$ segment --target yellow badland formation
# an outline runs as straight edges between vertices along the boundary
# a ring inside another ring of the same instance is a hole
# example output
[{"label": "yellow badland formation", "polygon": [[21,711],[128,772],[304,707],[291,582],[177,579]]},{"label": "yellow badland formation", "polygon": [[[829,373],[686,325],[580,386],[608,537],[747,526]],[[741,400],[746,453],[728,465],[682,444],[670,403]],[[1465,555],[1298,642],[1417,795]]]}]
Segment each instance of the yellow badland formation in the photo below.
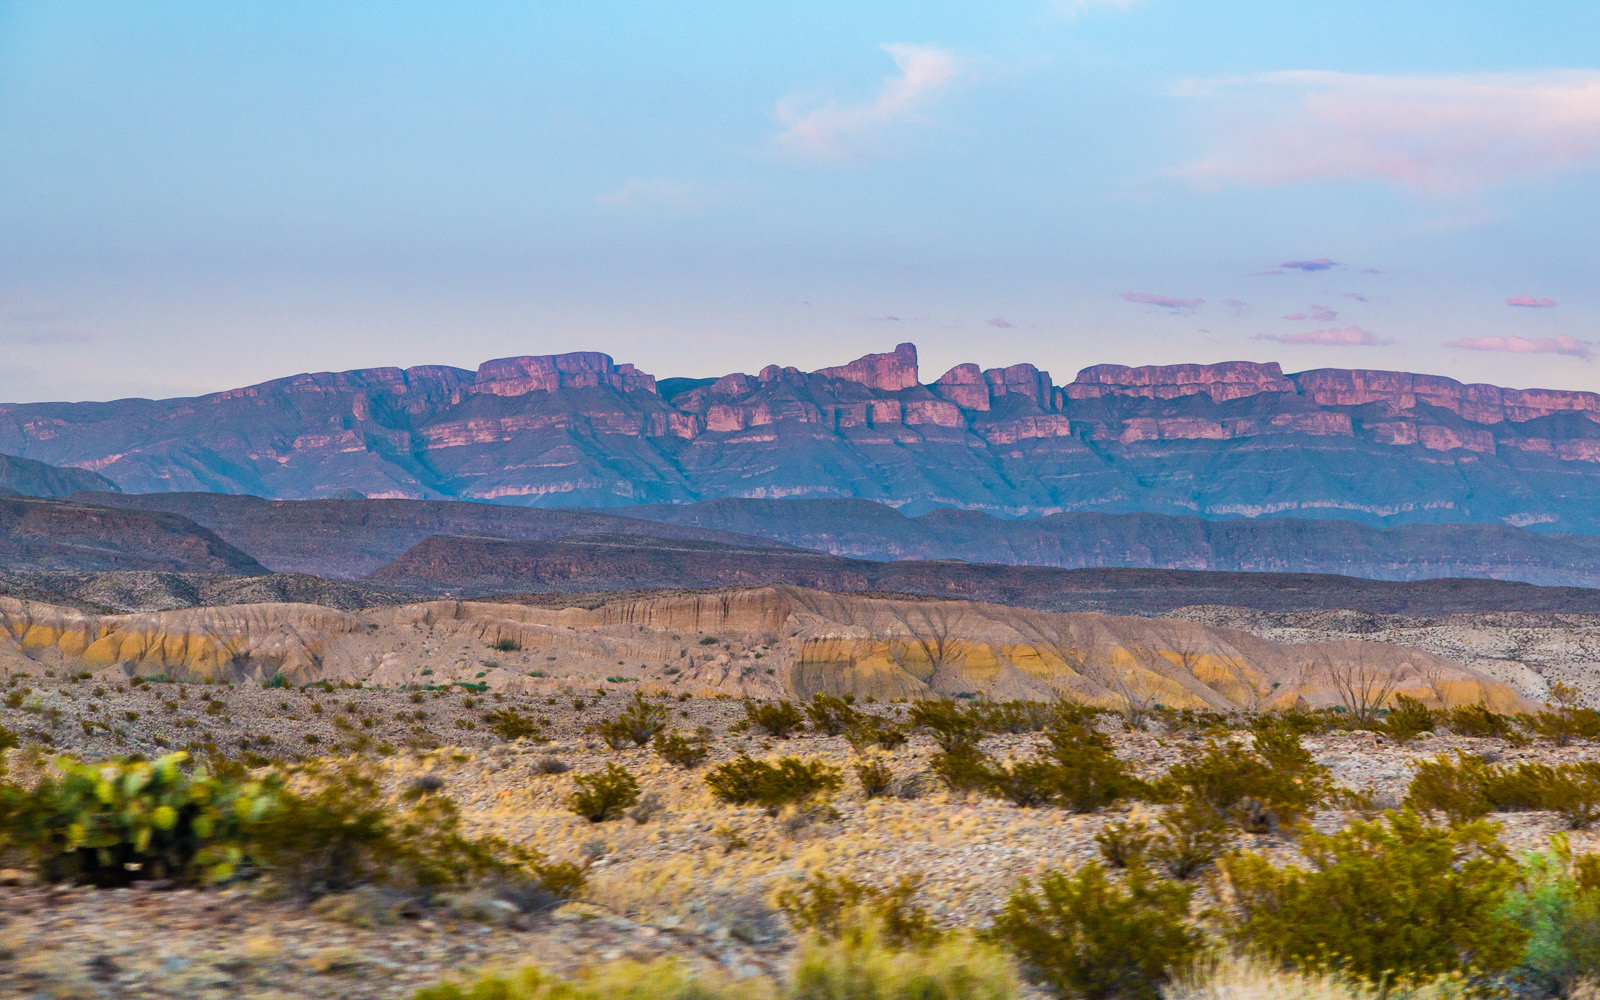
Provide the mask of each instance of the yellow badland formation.
[{"label": "yellow badland formation", "polygon": [[1394,679],[1396,691],[1436,704],[1484,703],[1501,712],[1531,708],[1519,694],[1484,675],[1431,654],[1391,644],[1345,641],[1286,646],[1237,631],[1174,620],[1036,611],[976,602],[871,598],[776,586],[597,600],[590,606],[554,607],[438,601],[347,612],[306,604],[254,604],[101,616],[47,604],[0,598],[0,670],[89,672],[105,679],[163,675],[175,680],[261,682],[281,673],[295,685],[324,680],[383,685],[483,682],[493,690],[550,691],[586,689],[618,673],[642,686],[694,694],[807,698],[818,691],[882,699],[979,695],[1000,699],[1049,699],[1065,695],[1111,706],[1132,699],[1182,708],[1257,708],[1338,705],[1336,678]]}]

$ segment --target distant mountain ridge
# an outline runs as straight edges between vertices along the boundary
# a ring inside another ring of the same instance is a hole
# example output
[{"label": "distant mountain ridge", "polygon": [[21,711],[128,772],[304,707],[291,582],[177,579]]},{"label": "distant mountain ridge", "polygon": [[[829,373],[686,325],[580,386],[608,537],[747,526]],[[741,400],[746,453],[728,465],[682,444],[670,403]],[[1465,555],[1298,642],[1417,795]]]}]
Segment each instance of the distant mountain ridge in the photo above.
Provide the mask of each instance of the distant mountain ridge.
[{"label": "distant mountain ridge", "polygon": [[435,366],[302,375],[190,399],[0,405],[0,452],[98,473],[128,492],[206,491],[298,499],[339,495],[474,500],[547,507],[680,503],[719,498],[858,497],[919,512],[952,506],[1023,518],[1072,511],[1190,514],[1211,518],[1277,516],[1345,518],[1370,524],[1485,523],[1600,535],[1600,393],[1500,388],[1408,373],[1328,369],[1286,375],[1276,363],[1087,368],[1065,386],[1030,364],[985,370],[966,363],[924,384],[912,344],[811,373],[770,365],[755,375],[663,380],[593,352],[491,360],[475,371]]},{"label": "distant mountain ridge", "polygon": [[916,517],[868,500],[723,500],[630,508],[547,510],[450,501],[354,500],[270,501],[255,497],[189,493],[121,495],[85,493],[70,498],[79,504],[176,515],[217,535],[274,571],[352,580],[374,572],[433,535],[544,542],[587,536],[633,536],[655,542],[705,542],[733,549],[797,549],[866,561],[957,561],[1064,569],[1125,568],[1344,575],[1395,582],[1443,578],[1486,578],[1554,586],[1600,588],[1600,537],[1551,535],[1497,525],[1408,525],[1385,529],[1332,519],[1263,518],[1216,521],[1156,514],[1061,514],[1026,520],[998,518],[978,511],[935,510]]}]

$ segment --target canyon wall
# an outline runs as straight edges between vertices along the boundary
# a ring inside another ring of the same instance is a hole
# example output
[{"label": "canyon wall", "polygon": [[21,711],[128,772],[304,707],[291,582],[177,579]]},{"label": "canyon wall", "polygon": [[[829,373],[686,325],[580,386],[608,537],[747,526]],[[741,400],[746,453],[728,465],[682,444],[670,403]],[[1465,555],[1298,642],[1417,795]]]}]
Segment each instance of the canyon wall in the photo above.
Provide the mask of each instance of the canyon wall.
[{"label": "canyon wall", "polygon": [[1277,364],[1244,363],[1148,367],[1094,366],[1062,386],[1031,364],[986,370],[964,364],[925,382],[912,344],[811,373],[775,366],[716,379],[663,381],[597,353],[501,359],[470,370],[436,367],[309,374],[190,399],[0,405],[0,452],[97,473],[127,492],[207,491],[284,498],[340,497],[456,498],[535,506],[619,506],[716,498],[859,497],[917,512],[949,506],[1029,517],[1068,511],[1146,511],[1211,517],[1282,515],[1346,518],[1371,523],[1491,523],[1600,535],[1600,394],[1508,389],[1398,372],[1329,370],[1285,374]]}]

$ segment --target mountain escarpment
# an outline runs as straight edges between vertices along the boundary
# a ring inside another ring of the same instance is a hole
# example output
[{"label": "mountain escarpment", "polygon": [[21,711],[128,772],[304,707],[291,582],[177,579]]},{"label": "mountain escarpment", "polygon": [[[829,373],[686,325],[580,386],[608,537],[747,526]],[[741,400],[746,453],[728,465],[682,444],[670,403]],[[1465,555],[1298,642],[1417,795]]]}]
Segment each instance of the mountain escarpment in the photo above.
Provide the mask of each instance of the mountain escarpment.
[{"label": "mountain escarpment", "polygon": [[375,497],[474,499],[537,506],[614,506],[737,497],[860,497],[918,512],[948,506],[1022,517],[1069,511],[1144,511],[1205,516],[1341,517],[1371,523],[1491,523],[1600,535],[1600,393],[1499,388],[1410,373],[1331,369],[1287,374],[1273,363],[1088,368],[1064,386],[1031,364],[988,369],[965,363],[925,382],[912,344],[813,373],[777,366],[705,380],[663,381],[596,352],[500,359],[471,370],[433,366],[309,374],[189,399],[0,405],[0,451],[94,471],[131,492],[208,491],[285,498],[331,497],[351,491]]}]

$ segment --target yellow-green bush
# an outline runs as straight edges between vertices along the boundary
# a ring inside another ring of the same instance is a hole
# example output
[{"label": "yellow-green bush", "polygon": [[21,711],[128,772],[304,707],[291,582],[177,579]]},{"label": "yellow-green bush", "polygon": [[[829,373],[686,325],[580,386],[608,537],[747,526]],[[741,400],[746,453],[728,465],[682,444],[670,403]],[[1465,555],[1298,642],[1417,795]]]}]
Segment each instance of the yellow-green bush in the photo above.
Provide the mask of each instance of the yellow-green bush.
[{"label": "yellow-green bush", "polygon": [[1454,822],[1463,822],[1495,812],[1546,810],[1557,812],[1569,829],[1585,829],[1600,821],[1600,762],[1582,762],[1555,766],[1523,761],[1514,768],[1492,765],[1480,758],[1459,753],[1454,760],[1444,757],[1419,763],[1407,793],[1406,806],[1420,811],[1444,814]]},{"label": "yellow-green bush", "polygon": [[666,728],[670,713],[665,706],[649,702],[641,692],[636,690],[631,701],[625,705],[616,718],[587,727],[586,731],[599,736],[613,749],[621,750],[629,745],[642,746],[647,744]]},{"label": "yellow-green bush", "polygon": [[922,882],[921,874],[902,876],[893,888],[884,890],[846,878],[814,873],[797,885],[777,893],[776,902],[795,928],[827,939],[859,942],[874,934],[894,948],[930,947],[946,936],[925,909],[915,903],[915,896]]},{"label": "yellow-green bush", "polygon": [[1026,881],[1013,893],[988,934],[1011,949],[1032,973],[1064,995],[1077,995],[1089,1000],[1156,1000],[1171,970],[1189,967],[1206,952],[1204,937],[1188,923],[1191,889],[1185,885],[1161,881],[1140,864],[1129,868],[1123,885],[1111,880],[1102,866],[1091,862],[1073,873],[1051,872],[1040,878],[1037,889]]},{"label": "yellow-green bush", "polygon": [[625,811],[639,800],[640,790],[637,780],[624,768],[616,764],[610,764],[602,771],[574,778],[575,790],[568,800],[569,810],[593,823],[598,823],[621,818]]},{"label": "yellow-green bush", "polygon": [[747,700],[743,703],[746,711],[746,724],[756,728],[776,739],[786,739],[795,731],[801,729],[805,721],[805,715],[795,706],[786,700],[775,702],[761,702]]},{"label": "yellow-green bush", "polygon": [[1228,740],[1212,740],[1197,756],[1178,764],[1154,784],[1156,800],[1207,809],[1248,831],[1261,833],[1298,825],[1305,814],[1326,800],[1335,791],[1326,768],[1316,764],[1300,744],[1296,730],[1276,717],[1263,717],[1256,722],[1252,747]]},{"label": "yellow-green bush", "polygon": [[706,726],[700,726],[693,734],[685,736],[675,731],[663,732],[655,737],[654,746],[656,753],[667,762],[686,769],[691,769],[704,762],[709,755],[712,747],[711,730]]},{"label": "yellow-green bush", "polygon": [[715,798],[736,805],[752,804],[759,805],[774,813],[784,805],[803,803],[837,790],[843,784],[839,771],[820,761],[805,762],[793,757],[784,757],[774,763],[754,760],[742,753],[739,758],[715,768],[705,779]]},{"label": "yellow-green bush", "polygon": [[123,885],[142,879],[167,878],[191,883],[229,879],[245,860],[246,825],[269,811],[275,803],[275,790],[263,782],[230,780],[212,775],[205,767],[184,768],[189,754],[177,751],[153,762],[128,760],[89,764],[65,756],[54,763],[56,772],[26,791],[8,783],[3,791],[7,843],[31,856],[45,879],[80,881],[104,887]]},{"label": "yellow-green bush", "polygon": [[1244,853],[1225,857],[1218,863],[1232,892],[1235,913],[1227,932],[1237,944],[1303,970],[1336,972],[1369,982],[1411,984],[1454,972],[1495,974],[1509,969],[1520,959],[1528,933],[1499,912],[1519,878],[1518,867],[1496,839],[1498,828],[1481,821],[1449,829],[1429,826],[1414,812],[1389,812],[1382,821],[1354,823],[1338,834],[1307,834],[1300,846],[1311,867],[1277,868],[1260,855]]}]

